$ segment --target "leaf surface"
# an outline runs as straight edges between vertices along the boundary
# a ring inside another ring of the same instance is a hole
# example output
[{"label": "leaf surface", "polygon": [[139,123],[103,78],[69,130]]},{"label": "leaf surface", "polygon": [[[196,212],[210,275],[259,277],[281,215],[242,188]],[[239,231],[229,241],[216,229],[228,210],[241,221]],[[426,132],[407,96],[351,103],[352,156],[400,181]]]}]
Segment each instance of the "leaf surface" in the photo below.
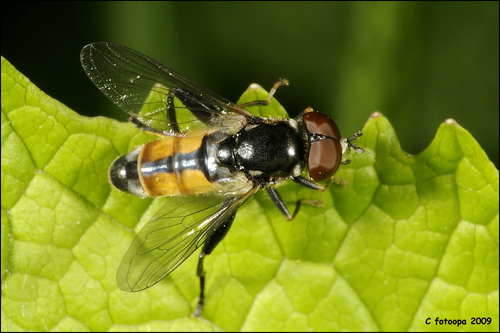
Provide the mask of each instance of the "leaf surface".
[{"label": "leaf surface", "polygon": [[[327,331],[346,330],[456,330],[456,326],[435,326],[435,317],[468,320],[460,329],[498,331],[499,237],[498,210],[498,172],[474,139],[466,130],[450,119],[441,124],[431,145],[419,155],[410,155],[401,150],[394,130],[386,118],[377,112],[369,119],[357,144],[367,150],[366,154],[351,154],[352,164],[341,166],[336,175],[338,181],[322,194],[289,182],[278,189],[286,204],[293,207],[295,201],[304,198],[324,201],[322,207],[304,205],[295,220],[287,222],[264,193],[260,193],[243,205],[228,236],[205,261],[207,276],[206,301],[202,318],[193,317],[199,290],[195,270],[198,257],[194,255],[161,283],[141,293],[124,293],[115,286],[116,269],[134,236],[166,199],[140,199],[111,189],[107,179],[108,166],[117,157],[154,138],[131,125],[104,118],[82,117],[43,93],[2,58],[1,132],[2,218],[2,330],[91,330],[96,331],[119,330],[248,330],[252,331],[305,330]],[[287,116],[274,98],[270,106],[250,111],[267,116]],[[245,92],[239,103],[267,97],[266,92],[255,86]],[[471,317],[491,317],[491,325],[471,325]]]}]

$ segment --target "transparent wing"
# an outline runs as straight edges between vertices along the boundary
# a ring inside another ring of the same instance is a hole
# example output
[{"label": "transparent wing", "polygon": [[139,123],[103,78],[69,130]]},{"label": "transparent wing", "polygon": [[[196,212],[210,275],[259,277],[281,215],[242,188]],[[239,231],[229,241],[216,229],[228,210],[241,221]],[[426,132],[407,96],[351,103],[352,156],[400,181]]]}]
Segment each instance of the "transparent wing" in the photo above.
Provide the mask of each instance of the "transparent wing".
[{"label": "transparent wing", "polygon": [[235,213],[239,206],[258,190],[257,186],[243,195],[226,198],[218,196],[209,196],[203,195],[191,197],[186,196],[173,198],[163,206],[143,228],[135,238],[124,257],[117,271],[117,285],[122,291],[136,292],[150,287],[160,281],[174,270],[198,248],[204,243],[208,232],[217,228],[224,223]]},{"label": "transparent wing", "polygon": [[170,68],[134,50],[117,44],[106,42],[98,42],[87,45],[82,49],[80,58],[84,70],[95,85],[114,103],[131,116],[135,117],[146,126],[165,132],[177,132],[197,128],[220,126],[222,116],[234,115],[240,118],[252,116],[249,112],[176,72]]}]

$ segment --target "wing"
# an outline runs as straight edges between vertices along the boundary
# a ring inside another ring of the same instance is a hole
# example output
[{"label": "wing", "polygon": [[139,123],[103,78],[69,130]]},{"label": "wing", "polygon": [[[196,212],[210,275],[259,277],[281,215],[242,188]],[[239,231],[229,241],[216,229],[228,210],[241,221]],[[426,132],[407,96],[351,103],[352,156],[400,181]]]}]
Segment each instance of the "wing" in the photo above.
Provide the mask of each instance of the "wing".
[{"label": "wing", "polygon": [[170,68],[134,50],[117,44],[106,42],[98,42],[87,45],[83,48],[80,56],[82,65],[86,73],[95,85],[114,103],[131,116],[138,119],[141,123],[151,128],[165,132],[176,132],[206,126],[220,126],[222,116],[234,115],[240,118],[252,116],[249,112],[176,72]]},{"label": "wing", "polygon": [[255,187],[242,195],[227,198],[207,195],[175,197],[168,201],[143,228],[135,238],[123,259],[117,271],[117,286],[124,291],[135,292],[149,288],[164,278],[174,270],[205,242],[207,234],[210,230],[216,229],[223,224],[236,213],[237,208],[257,191],[259,187]]}]

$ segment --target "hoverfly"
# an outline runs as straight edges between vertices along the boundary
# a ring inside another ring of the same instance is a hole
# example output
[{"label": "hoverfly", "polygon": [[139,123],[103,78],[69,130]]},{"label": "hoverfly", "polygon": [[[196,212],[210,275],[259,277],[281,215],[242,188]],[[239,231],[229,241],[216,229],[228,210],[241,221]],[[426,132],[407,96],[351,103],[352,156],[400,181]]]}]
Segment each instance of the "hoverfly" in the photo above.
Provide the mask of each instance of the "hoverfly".
[{"label": "hoverfly", "polygon": [[[171,273],[197,249],[203,245],[198,261],[197,274],[200,279],[200,294],[196,314],[200,314],[203,306],[205,277],[202,261],[226,235],[240,206],[259,190],[265,188],[275,205],[287,220],[293,219],[299,210],[301,201],[297,201],[294,212],[290,212],[277,191],[275,186],[290,179],[303,186],[316,190],[325,190],[324,186],[316,182],[330,180],[343,160],[344,153],[351,147],[358,152],[365,151],[351,142],[363,134],[358,132],[348,139],[341,138],[338,128],[331,118],[309,108],[293,119],[273,119],[254,116],[245,107],[255,105],[267,105],[278,87],[288,82],[282,79],[271,90],[267,99],[237,105],[219,96],[168,67],[132,49],[112,43],[98,42],[85,46],[81,52],[81,63],[86,73],[95,85],[114,103],[131,116],[131,121],[143,130],[156,134],[161,138],[136,148],[113,162],[109,170],[110,183],[117,189],[140,197],[173,196],[171,200],[161,208],[136,236],[118,268],[116,280],[119,289],[130,292],[141,291],[154,285]],[[310,179],[300,176],[306,165]]]}]

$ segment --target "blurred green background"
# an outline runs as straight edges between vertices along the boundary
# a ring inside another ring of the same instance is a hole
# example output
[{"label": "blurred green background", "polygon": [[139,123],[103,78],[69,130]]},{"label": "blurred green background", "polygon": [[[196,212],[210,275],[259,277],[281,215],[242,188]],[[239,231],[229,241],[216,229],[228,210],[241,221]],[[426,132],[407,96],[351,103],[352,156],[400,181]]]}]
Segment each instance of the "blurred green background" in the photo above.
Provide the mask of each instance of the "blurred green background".
[{"label": "blurred green background", "polygon": [[499,2],[95,2],[31,3],[2,1],[1,6],[1,54],[45,92],[82,114],[93,116],[104,115],[125,120],[127,116],[110,103],[88,80],[79,63],[79,52],[85,44],[96,41],[111,41],[131,47],[162,62],[232,101],[236,101],[250,83],[257,82],[268,90],[279,77],[287,78],[292,85],[278,90],[276,97],[293,117],[308,106],[328,114],[335,120],[344,136],[349,136],[360,128],[373,111],[379,111],[388,117],[395,129],[405,151],[415,153],[422,151],[431,141],[439,125],[447,118],[454,118],[476,138],[498,168],[499,156]]}]

